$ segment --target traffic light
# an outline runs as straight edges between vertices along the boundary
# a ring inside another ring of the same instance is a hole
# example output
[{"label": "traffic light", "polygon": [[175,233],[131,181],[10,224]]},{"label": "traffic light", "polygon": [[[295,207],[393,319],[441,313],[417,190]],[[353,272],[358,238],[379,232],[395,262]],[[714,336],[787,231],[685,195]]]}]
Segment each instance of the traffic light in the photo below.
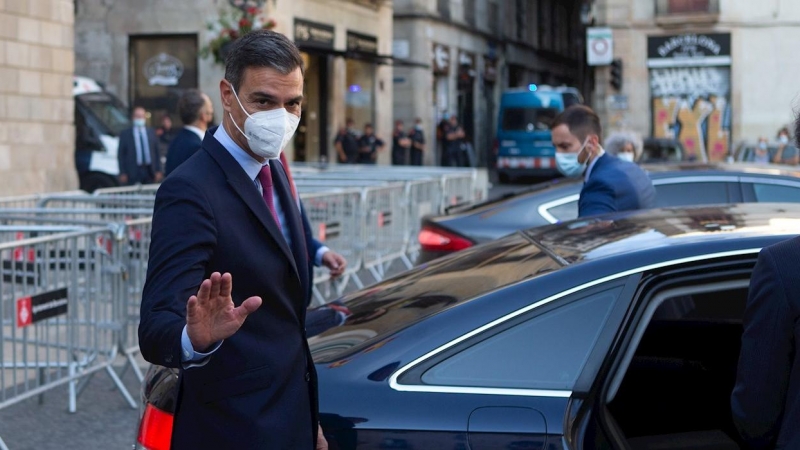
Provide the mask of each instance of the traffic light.
[{"label": "traffic light", "polygon": [[611,64],[610,69],[610,84],[618,91],[622,90],[623,76],[623,63],[621,59],[614,59]]}]

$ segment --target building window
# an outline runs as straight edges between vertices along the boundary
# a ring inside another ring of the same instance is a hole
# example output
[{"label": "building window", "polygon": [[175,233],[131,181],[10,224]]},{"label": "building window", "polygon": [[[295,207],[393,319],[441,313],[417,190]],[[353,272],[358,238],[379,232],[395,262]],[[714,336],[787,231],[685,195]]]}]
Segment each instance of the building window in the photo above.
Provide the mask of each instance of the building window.
[{"label": "building window", "polygon": [[466,23],[474,27],[476,24],[476,0],[463,0],[464,12],[464,18]]},{"label": "building window", "polygon": [[450,0],[438,0],[438,11],[440,15],[443,19],[450,20],[451,16],[450,5]]},{"label": "building window", "polygon": [[346,117],[351,118],[355,121],[357,127],[363,127],[364,124],[374,122],[374,103],[375,81],[375,65],[369,62],[352,59],[347,59],[346,64],[346,70],[347,90],[345,99],[346,109]]},{"label": "building window", "polygon": [[525,15],[526,9],[525,0],[516,0],[516,19],[517,17],[516,26],[516,38],[520,41],[524,41],[526,36],[526,26]]},{"label": "building window", "polygon": [[719,0],[656,0],[656,11],[658,15],[683,14],[715,14],[719,13]]},{"label": "building window", "polygon": [[497,35],[499,31],[499,5],[493,2],[489,4],[488,15],[488,28],[492,35]]},{"label": "building window", "polygon": [[709,0],[669,0],[668,5],[669,13],[682,13],[705,12],[709,12]]}]

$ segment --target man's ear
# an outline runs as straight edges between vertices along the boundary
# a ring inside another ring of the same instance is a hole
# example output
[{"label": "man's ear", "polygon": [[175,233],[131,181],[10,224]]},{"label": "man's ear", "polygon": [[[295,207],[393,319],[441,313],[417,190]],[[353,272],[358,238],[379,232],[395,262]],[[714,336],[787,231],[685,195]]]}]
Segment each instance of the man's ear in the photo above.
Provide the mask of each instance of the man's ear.
[{"label": "man's ear", "polygon": [[224,78],[220,82],[220,95],[222,106],[225,112],[231,113],[232,106],[232,102],[236,101],[234,97],[233,90],[230,84]]}]

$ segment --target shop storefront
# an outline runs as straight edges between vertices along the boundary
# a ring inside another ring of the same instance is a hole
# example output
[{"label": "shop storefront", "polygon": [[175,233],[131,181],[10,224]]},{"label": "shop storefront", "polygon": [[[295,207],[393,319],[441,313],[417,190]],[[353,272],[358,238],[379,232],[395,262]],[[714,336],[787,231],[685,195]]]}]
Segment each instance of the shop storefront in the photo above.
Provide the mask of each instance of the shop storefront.
[{"label": "shop storefront", "polygon": [[335,32],[335,26],[294,18],[294,41],[298,46],[304,59],[305,71],[303,111],[294,142],[294,161],[311,161],[328,160],[330,141],[326,138],[329,125],[330,72],[331,59],[334,52]]},{"label": "shop storefront", "polygon": [[655,137],[677,139],[683,144],[686,159],[701,161],[723,161],[729,153],[731,142],[731,38],[730,33],[696,34],[689,33],[680,35],[648,37],[648,62],[652,107],[652,133]]},{"label": "shop storefront", "polygon": [[368,123],[373,124],[375,120],[376,67],[378,42],[376,37],[350,31],[347,31],[346,40],[346,79],[347,91],[345,95],[345,116],[354,120],[357,127],[362,127]]},{"label": "shop storefront", "polygon": [[162,117],[169,114],[174,123],[180,124],[176,109],[177,101],[185,90],[198,87],[198,57],[197,34],[181,34],[179,35],[132,35],[129,39],[129,97],[131,106],[141,106],[151,113],[150,121],[155,127],[159,124]]}]

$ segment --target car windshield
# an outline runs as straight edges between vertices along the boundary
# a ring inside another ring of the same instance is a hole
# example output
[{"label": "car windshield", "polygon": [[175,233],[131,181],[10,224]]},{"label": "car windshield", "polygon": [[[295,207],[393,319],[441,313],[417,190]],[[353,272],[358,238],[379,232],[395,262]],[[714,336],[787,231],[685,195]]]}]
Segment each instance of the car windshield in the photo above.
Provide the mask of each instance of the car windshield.
[{"label": "car windshield", "polygon": [[77,100],[88,109],[104,128],[104,132],[117,137],[121,132],[131,126],[127,113],[115,98],[106,93],[98,92],[100,93],[88,93],[77,96]]},{"label": "car windshield", "polygon": [[536,131],[544,131],[549,130],[553,121],[560,111],[554,108],[523,108],[508,108],[504,110],[502,121],[502,129],[506,131],[525,131],[529,132]]},{"label": "car windshield", "polygon": [[343,325],[328,330],[308,339],[312,355],[316,363],[327,363],[367,347],[427,317],[510,284],[558,269],[561,265],[523,236],[518,234],[496,242],[460,252],[454,256],[422,266],[396,278],[388,280],[345,299],[345,304],[352,313]]}]

